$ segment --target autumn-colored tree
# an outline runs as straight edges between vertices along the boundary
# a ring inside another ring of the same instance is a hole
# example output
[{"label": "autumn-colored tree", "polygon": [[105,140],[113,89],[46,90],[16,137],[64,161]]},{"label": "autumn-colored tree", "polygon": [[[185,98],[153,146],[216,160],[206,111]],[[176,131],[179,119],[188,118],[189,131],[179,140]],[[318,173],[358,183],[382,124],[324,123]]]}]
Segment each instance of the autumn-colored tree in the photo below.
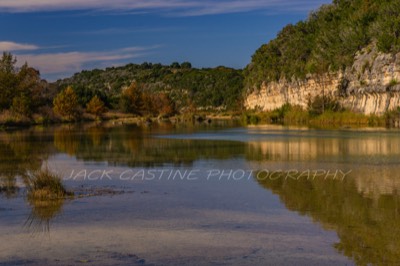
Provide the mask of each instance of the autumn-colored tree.
[{"label": "autumn-colored tree", "polygon": [[139,115],[142,113],[143,104],[142,93],[136,82],[133,82],[128,88],[124,89],[121,96],[120,105],[122,111],[124,112],[131,113]]},{"label": "autumn-colored tree", "polygon": [[171,99],[168,94],[164,93],[158,93],[153,96],[153,104],[154,108],[158,115],[169,116],[175,114],[175,105],[173,101]]},{"label": "autumn-colored tree", "polygon": [[141,98],[142,96],[142,114],[149,115],[157,115],[158,113],[155,107],[155,103],[153,95],[149,93],[142,93]]},{"label": "autumn-colored tree", "polygon": [[94,96],[89,102],[86,107],[86,111],[91,114],[93,114],[96,118],[96,119],[100,117],[105,113],[106,109],[104,102],[98,97],[96,96]]},{"label": "autumn-colored tree", "polygon": [[79,113],[79,105],[77,96],[72,88],[73,87],[67,87],[64,91],[60,92],[54,99],[53,102],[53,106],[54,112],[64,117],[68,118],[68,120],[71,120],[76,119]]}]

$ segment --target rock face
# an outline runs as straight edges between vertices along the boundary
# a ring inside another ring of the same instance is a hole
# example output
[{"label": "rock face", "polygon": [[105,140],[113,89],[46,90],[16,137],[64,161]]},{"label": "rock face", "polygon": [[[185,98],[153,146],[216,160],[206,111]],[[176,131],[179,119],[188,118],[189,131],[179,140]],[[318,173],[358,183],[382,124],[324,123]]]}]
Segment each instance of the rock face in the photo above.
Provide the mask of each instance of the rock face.
[{"label": "rock face", "polygon": [[396,109],[400,104],[400,53],[396,55],[386,54],[378,52],[374,45],[364,49],[355,56],[355,60],[351,68],[347,68],[345,71],[320,75],[310,75],[304,80],[291,80],[293,81],[282,80],[278,82],[264,83],[259,89],[249,94],[245,101],[245,105],[246,109],[256,109],[264,111],[268,111],[278,108],[287,103],[294,105],[299,105],[307,109],[308,102],[318,96],[330,96],[337,100],[346,108],[355,112],[380,115],[389,110]]}]

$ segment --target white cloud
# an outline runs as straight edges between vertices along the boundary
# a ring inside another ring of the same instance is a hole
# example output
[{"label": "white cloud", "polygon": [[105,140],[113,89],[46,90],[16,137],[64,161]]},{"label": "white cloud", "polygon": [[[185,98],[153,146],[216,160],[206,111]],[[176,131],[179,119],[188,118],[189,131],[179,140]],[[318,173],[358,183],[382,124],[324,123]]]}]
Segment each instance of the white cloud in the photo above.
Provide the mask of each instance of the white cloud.
[{"label": "white cloud", "polygon": [[152,10],[160,12],[164,12],[171,14],[189,16],[196,16],[226,13],[238,13],[256,10],[275,9],[280,9],[288,11],[307,10],[318,7],[319,5],[331,2],[328,0],[287,0],[285,1],[279,0],[189,0],[115,0],[111,1],[107,0],[71,0],[67,1],[63,0],[0,0],[0,12],[26,12],[43,11],[66,10],[86,10],[109,11],[119,11],[123,12],[139,10]]},{"label": "white cloud", "polygon": [[118,62],[118,61],[136,58],[142,56],[150,50],[155,48],[156,46],[148,48],[142,47],[129,47],[117,50],[106,52],[64,52],[56,53],[34,54],[16,54],[19,64],[26,62],[30,65],[38,69],[43,74],[70,74],[81,70],[85,64],[93,63],[100,64],[106,62]]},{"label": "white cloud", "polygon": [[5,51],[9,52],[14,51],[31,50],[35,50],[39,49],[39,47],[35,45],[27,44],[21,44],[13,42],[7,41],[0,41],[0,51]]}]

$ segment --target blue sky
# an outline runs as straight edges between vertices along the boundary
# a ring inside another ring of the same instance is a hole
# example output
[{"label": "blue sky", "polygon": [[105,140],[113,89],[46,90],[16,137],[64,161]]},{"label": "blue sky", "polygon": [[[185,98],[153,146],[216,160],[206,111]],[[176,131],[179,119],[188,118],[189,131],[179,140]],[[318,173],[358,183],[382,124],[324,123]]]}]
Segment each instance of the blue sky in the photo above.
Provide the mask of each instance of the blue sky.
[{"label": "blue sky", "polygon": [[8,51],[16,55],[19,63],[27,62],[41,71],[42,77],[52,80],[69,76],[84,69],[102,68],[133,63],[150,62],[168,64],[176,62],[190,61],[194,67],[213,67],[221,65],[237,68],[243,68],[250,62],[251,56],[258,47],[272,39],[283,26],[306,18],[310,11],[317,9],[320,5],[331,2],[327,0],[249,0],[243,1],[231,0],[114,0],[0,0],[0,51]]}]

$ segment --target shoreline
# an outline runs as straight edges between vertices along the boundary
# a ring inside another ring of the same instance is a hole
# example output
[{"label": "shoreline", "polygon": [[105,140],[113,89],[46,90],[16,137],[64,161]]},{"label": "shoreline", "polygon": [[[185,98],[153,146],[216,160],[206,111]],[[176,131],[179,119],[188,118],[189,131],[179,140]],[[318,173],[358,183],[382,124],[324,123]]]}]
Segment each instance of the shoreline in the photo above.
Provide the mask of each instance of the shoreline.
[{"label": "shoreline", "polygon": [[239,121],[243,126],[252,125],[271,125],[294,126],[303,126],[308,128],[329,129],[376,128],[400,128],[400,117],[396,114],[387,114],[380,116],[370,115],[368,116],[353,112],[327,112],[319,116],[313,117],[307,115],[306,112],[295,112],[282,115],[277,115],[276,111],[265,112],[245,111],[246,112],[229,114],[207,113],[184,114],[167,117],[157,116],[159,117],[140,116],[118,112],[107,112],[99,119],[85,113],[80,120],[75,121],[58,119],[54,120],[27,118],[18,118],[0,121],[0,130],[11,129],[22,129],[37,126],[50,126],[59,125],[95,123],[102,124],[104,123],[114,125],[130,125],[135,124],[148,126],[154,123],[191,124],[209,124],[213,121]]}]

